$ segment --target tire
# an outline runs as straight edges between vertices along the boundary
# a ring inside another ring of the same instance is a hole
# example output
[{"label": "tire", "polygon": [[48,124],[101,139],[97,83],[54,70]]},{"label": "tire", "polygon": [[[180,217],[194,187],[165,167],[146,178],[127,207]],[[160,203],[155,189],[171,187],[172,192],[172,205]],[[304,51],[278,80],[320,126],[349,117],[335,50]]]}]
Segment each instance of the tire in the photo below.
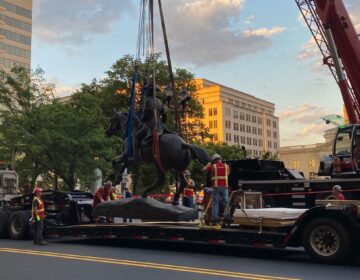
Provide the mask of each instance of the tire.
[{"label": "tire", "polygon": [[342,224],[335,220],[328,218],[320,218],[313,221],[308,225],[306,227],[303,234],[303,245],[307,253],[315,260],[322,263],[340,263],[345,262],[350,255],[351,251],[351,241],[350,236]]},{"label": "tire", "polygon": [[4,238],[9,236],[8,233],[8,220],[10,215],[10,211],[6,210],[1,210],[0,213],[0,238]]},{"label": "tire", "polygon": [[12,239],[25,239],[29,237],[29,220],[31,216],[27,211],[20,210],[14,212],[10,215],[9,220],[8,228],[9,234]]}]

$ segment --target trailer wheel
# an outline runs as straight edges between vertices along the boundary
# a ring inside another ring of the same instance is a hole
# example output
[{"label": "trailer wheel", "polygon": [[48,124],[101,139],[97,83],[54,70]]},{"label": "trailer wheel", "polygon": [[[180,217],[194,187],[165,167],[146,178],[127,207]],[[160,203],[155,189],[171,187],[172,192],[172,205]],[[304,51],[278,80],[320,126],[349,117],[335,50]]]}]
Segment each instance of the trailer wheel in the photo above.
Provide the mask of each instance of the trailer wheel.
[{"label": "trailer wheel", "polygon": [[328,263],[340,263],[345,261],[349,257],[350,253],[351,244],[350,237],[343,225],[335,220],[327,218],[320,218],[313,221],[305,228],[303,236],[303,245],[308,254],[314,259],[319,262]]},{"label": "trailer wheel", "polygon": [[24,239],[28,238],[29,234],[29,220],[31,216],[30,215],[27,211],[20,210],[14,212],[10,215],[8,229],[11,238],[14,239]]},{"label": "trailer wheel", "polygon": [[3,211],[0,211],[0,236],[1,238],[6,237],[8,237],[8,220],[10,215],[10,211],[5,210],[1,210]]}]

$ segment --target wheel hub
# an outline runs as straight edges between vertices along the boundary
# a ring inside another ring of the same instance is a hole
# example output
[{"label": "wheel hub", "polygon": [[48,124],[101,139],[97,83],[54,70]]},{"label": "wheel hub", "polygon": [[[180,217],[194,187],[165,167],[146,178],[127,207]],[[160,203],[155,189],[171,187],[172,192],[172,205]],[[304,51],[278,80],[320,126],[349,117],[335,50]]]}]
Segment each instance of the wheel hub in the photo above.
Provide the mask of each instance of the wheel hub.
[{"label": "wheel hub", "polygon": [[311,234],[311,235],[310,239],[312,248],[320,255],[325,256],[330,256],[335,254],[338,250],[340,245],[339,236],[335,230],[331,228],[326,226],[322,226],[315,229]]}]

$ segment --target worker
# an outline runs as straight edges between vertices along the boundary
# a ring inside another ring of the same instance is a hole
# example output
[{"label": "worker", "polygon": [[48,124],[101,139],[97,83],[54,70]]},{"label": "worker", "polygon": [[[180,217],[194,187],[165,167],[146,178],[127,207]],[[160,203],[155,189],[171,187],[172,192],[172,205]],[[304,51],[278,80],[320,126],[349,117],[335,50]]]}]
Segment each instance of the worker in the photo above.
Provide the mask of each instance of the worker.
[{"label": "worker", "polygon": [[340,185],[334,185],[332,190],[333,194],[334,195],[336,200],[345,200],[345,198],[343,194],[342,193],[342,189]]},{"label": "worker", "polygon": [[47,245],[48,243],[43,241],[43,228],[45,215],[45,211],[44,204],[41,198],[43,190],[40,186],[36,186],[33,191],[34,197],[32,203],[32,219],[31,219],[34,223],[34,244],[39,245]]},{"label": "worker", "polygon": [[190,207],[188,208],[193,208],[194,204],[194,192],[195,184],[194,180],[190,177],[191,174],[189,170],[185,170],[184,174],[185,186],[183,192],[183,206]]},{"label": "worker", "polygon": [[112,200],[116,200],[117,197],[112,188],[112,182],[110,181],[106,181],[106,183],[101,187],[97,190],[94,196],[93,205],[95,209],[96,205],[105,201]]},{"label": "worker", "polygon": [[[225,209],[227,207],[228,201],[228,181],[229,169],[228,165],[221,160],[221,156],[218,154],[214,154],[212,157],[212,161],[207,164],[207,165],[203,167],[203,171],[210,171],[211,182],[212,192],[212,225],[217,226],[219,225],[219,202],[220,196]],[[229,213],[224,219],[230,220]]]}]

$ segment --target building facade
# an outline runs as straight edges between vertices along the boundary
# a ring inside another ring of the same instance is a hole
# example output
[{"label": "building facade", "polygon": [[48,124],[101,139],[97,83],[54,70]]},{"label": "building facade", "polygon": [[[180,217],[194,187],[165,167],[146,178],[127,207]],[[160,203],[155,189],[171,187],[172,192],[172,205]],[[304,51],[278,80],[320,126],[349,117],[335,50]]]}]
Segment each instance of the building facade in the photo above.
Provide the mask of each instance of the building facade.
[{"label": "building facade", "polygon": [[229,143],[231,145],[239,145],[244,146],[251,155],[256,157],[261,155],[265,152],[270,152],[271,156],[277,153],[280,145],[279,132],[279,119],[274,115],[275,111],[275,107],[273,103],[260,99],[248,94],[210,81],[205,79],[195,79],[197,90],[196,97],[203,106],[205,118],[203,122],[208,126],[213,137],[212,141]]},{"label": "building facade", "polygon": [[31,48],[32,26],[32,0],[0,0],[0,66],[2,70],[9,71],[15,66],[22,66],[30,70],[31,62]]},{"label": "building facade", "polygon": [[279,155],[280,159],[284,162],[286,167],[289,168],[294,169],[298,171],[303,172],[305,177],[309,179],[313,179],[317,177],[320,161],[324,156],[332,154],[333,143],[337,129],[333,128],[325,131],[324,135],[325,141],[324,143],[319,143],[308,145],[289,146],[281,147],[279,150]]}]

